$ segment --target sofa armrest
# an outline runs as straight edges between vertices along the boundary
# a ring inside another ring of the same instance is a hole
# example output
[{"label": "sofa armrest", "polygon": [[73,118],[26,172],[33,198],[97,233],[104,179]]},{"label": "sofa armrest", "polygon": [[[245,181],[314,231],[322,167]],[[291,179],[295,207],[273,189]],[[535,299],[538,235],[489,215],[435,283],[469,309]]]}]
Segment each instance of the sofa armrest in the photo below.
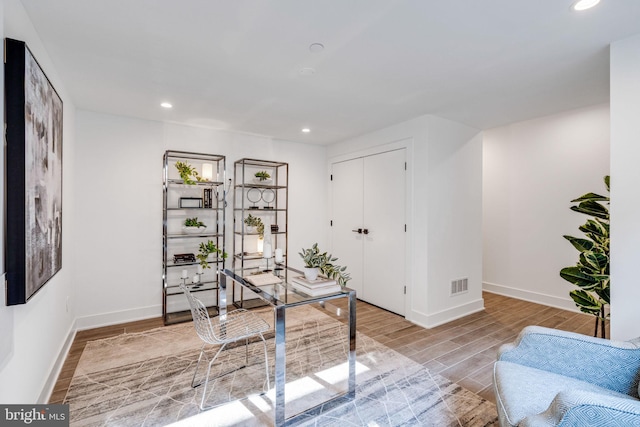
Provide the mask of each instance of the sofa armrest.
[{"label": "sofa armrest", "polygon": [[592,426],[605,427],[612,426],[640,426],[640,401],[630,397],[621,397],[580,390],[566,390],[558,393],[547,410],[539,414],[530,416],[521,421],[518,427],[542,427],[563,425],[570,426]]},{"label": "sofa armrest", "polygon": [[636,342],[611,341],[604,339],[591,337],[580,334],[536,326],[528,326],[523,329],[514,343],[503,345],[498,352],[498,359],[536,368],[585,381],[619,392],[638,397],[638,382],[640,378],[640,348]]}]

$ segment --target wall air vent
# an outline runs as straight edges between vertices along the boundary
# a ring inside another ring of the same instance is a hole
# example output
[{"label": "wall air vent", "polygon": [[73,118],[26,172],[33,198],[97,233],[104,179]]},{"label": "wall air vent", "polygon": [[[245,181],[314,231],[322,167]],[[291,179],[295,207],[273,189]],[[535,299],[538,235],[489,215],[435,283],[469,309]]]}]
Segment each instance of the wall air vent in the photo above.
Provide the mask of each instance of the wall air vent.
[{"label": "wall air vent", "polygon": [[461,278],[463,279],[452,280],[451,282],[450,295],[452,296],[468,292],[468,278]]}]

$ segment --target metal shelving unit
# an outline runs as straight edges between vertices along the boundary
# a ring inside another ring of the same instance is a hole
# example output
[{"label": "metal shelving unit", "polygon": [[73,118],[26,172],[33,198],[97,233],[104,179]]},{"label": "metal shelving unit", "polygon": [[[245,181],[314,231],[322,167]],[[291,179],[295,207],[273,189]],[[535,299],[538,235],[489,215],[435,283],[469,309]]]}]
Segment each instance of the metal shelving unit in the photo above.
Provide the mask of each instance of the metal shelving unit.
[{"label": "metal shelving unit", "polygon": [[[273,161],[244,158],[234,162],[233,251],[233,271],[243,277],[271,269],[276,275],[280,271],[286,271],[288,247],[288,163]],[[237,307],[251,307],[255,299],[245,300],[242,287],[236,291],[235,286],[232,290],[232,300]],[[244,221],[249,214],[260,219],[265,226],[263,240],[258,230],[249,230]],[[269,180],[260,181],[254,174],[265,170],[270,176]],[[282,252],[282,259],[276,260],[276,253]],[[265,258],[265,244],[270,244],[270,251],[267,249]]]},{"label": "metal shelving unit", "polygon": [[[225,249],[225,189],[225,156],[168,150],[163,157],[163,269],[162,273],[163,289],[163,316],[165,325],[191,320],[191,315],[187,301],[178,286],[182,279],[183,272],[187,273],[187,283],[191,283],[194,276],[198,275],[199,283],[190,284],[190,288],[207,306],[211,314],[217,314],[218,296],[218,281],[217,270],[224,268],[224,258],[210,255],[208,261],[210,268],[202,270],[202,275],[198,274],[199,260],[180,260],[175,258],[175,254],[190,254],[197,255],[200,243],[205,243],[210,240],[219,248]],[[175,166],[178,161],[185,162],[194,167],[198,173],[205,181],[190,185],[183,182]],[[207,226],[206,230],[194,234],[188,233],[182,228],[185,219],[196,217]]]}]

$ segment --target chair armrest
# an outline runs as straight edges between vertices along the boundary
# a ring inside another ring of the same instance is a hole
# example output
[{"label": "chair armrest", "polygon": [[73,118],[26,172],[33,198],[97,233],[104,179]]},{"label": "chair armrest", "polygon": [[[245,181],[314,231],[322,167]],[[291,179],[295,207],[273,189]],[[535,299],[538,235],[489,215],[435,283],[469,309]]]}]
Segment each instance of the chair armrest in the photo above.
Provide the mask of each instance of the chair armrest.
[{"label": "chair armrest", "polygon": [[547,410],[539,414],[530,416],[521,421],[519,427],[542,427],[563,425],[572,426],[596,426],[601,427],[616,426],[635,426],[640,425],[640,401],[630,397],[622,397],[581,390],[566,390],[558,393]]},{"label": "chair armrest", "polygon": [[613,341],[537,326],[528,326],[523,329],[514,343],[503,345],[498,352],[498,359],[520,364],[589,382],[615,391],[638,397],[638,381],[640,377],[640,347],[634,342]]}]

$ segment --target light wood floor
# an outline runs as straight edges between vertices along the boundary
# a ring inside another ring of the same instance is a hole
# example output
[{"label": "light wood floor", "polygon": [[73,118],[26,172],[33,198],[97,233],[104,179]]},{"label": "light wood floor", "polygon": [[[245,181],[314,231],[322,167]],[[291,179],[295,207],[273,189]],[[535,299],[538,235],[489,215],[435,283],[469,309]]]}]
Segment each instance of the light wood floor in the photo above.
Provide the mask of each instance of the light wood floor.
[{"label": "light wood floor", "polygon": [[[401,317],[366,303],[359,301],[357,307],[357,330],[371,337],[426,367],[432,372],[437,373],[495,403],[492,388],[492,368],[499,346],[512,341],[524,326],[536,325],[593,335],[594,318],[589,315],[572,312],[484,292],[485,310],[432,329],[426,329],[415,325]],[[162,318],[148,320],[83,331],[77,333],[50,399],[50,403],[62,403],[85,345],[89,341],[121,334],[142,331],[162,326]]]}]

